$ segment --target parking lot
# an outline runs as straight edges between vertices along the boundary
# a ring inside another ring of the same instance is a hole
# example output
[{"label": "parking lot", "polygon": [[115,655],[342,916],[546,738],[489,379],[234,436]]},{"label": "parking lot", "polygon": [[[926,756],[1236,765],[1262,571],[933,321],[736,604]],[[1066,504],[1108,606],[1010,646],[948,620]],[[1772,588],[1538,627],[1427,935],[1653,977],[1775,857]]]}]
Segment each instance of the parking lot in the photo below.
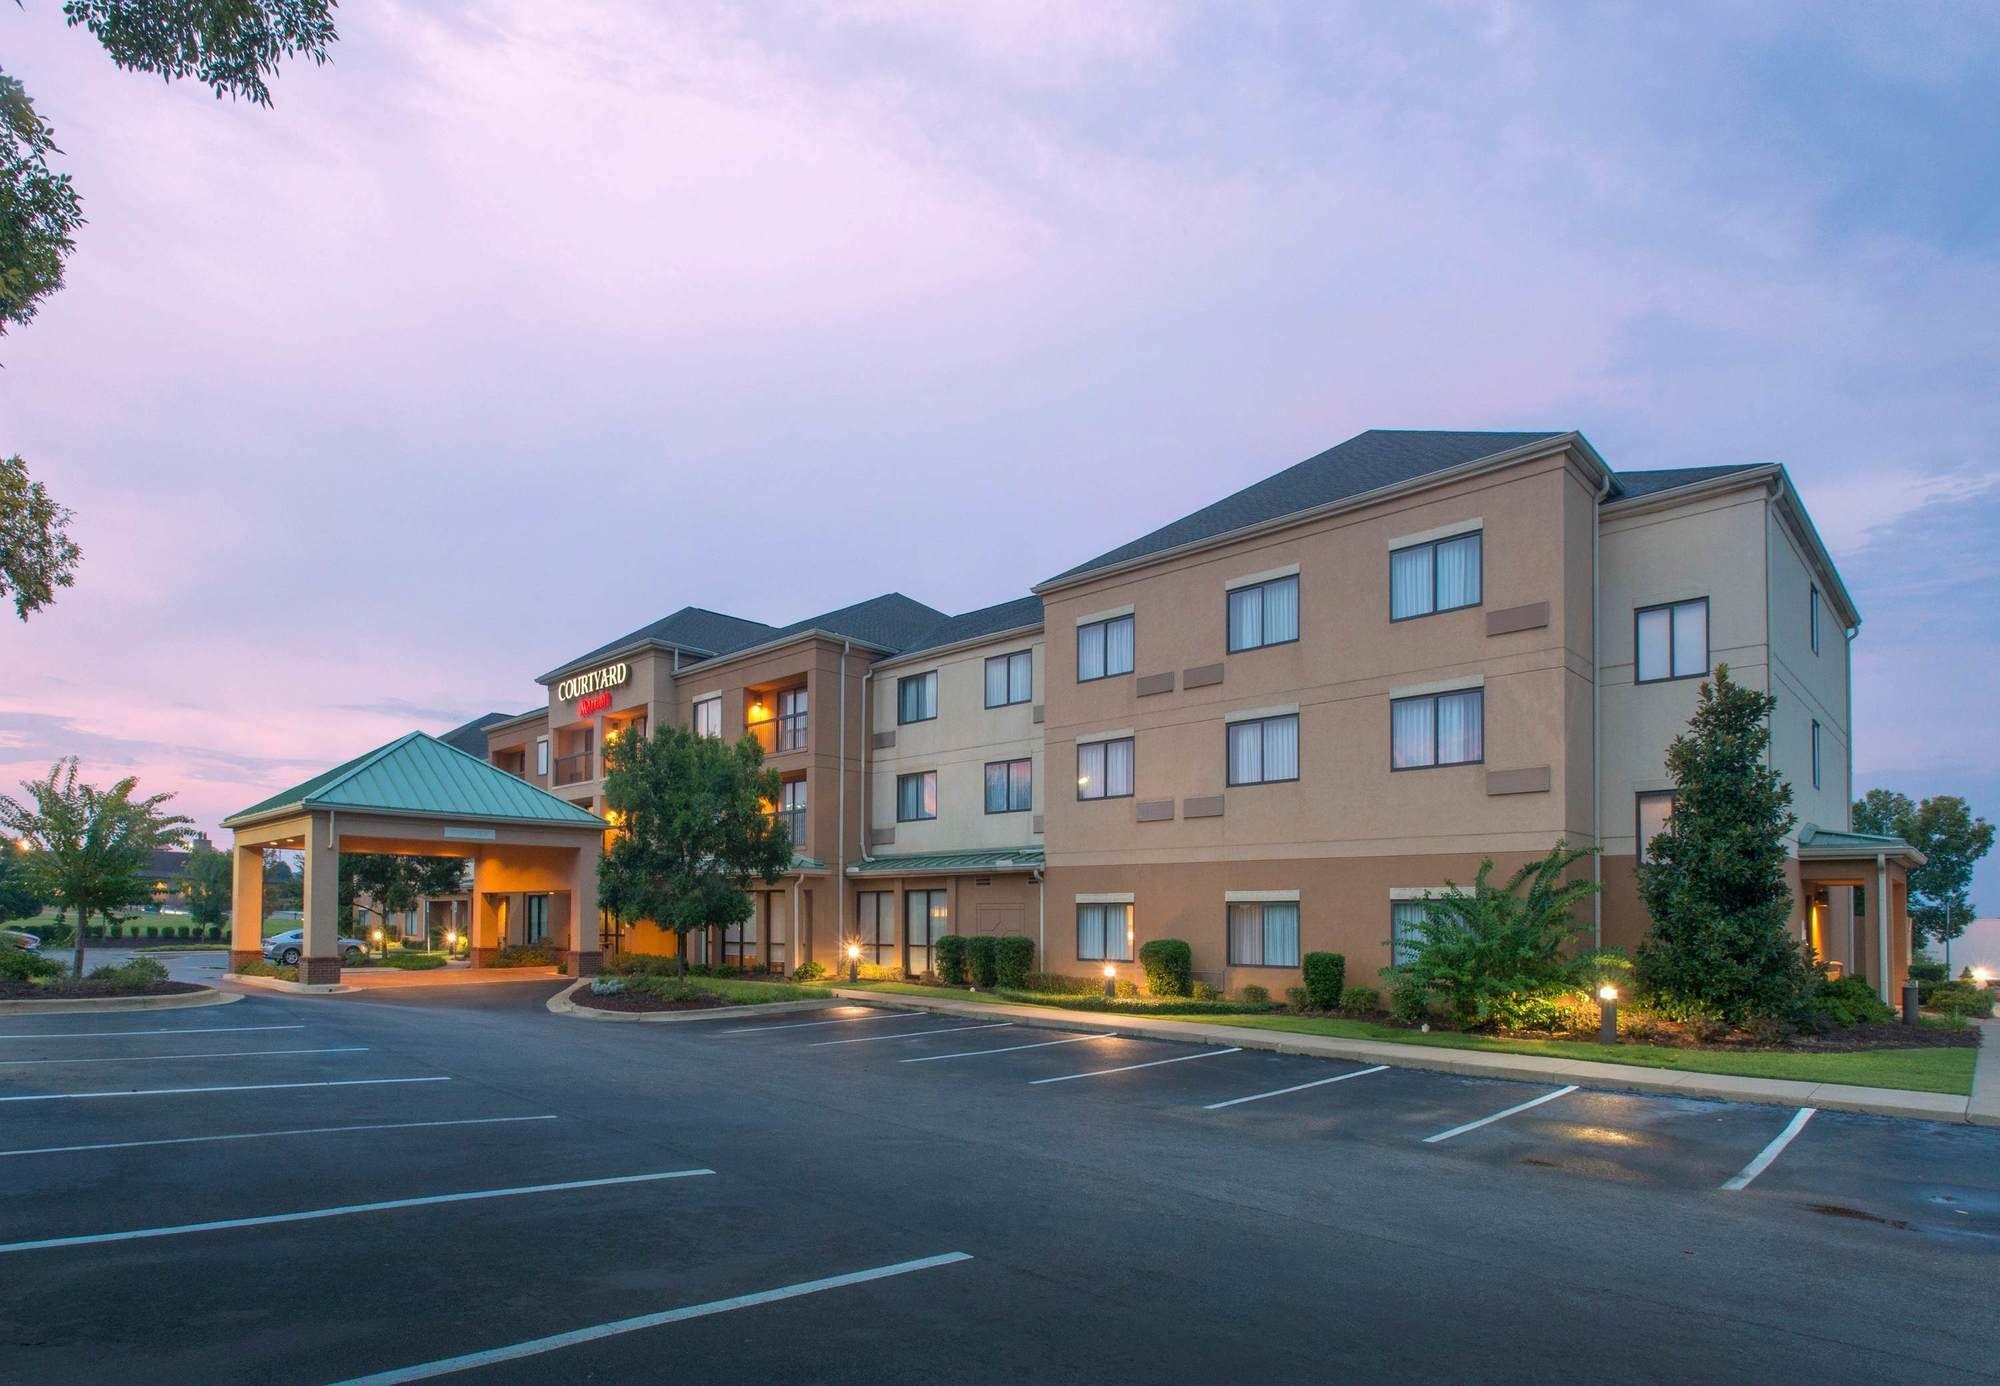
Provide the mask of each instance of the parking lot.
[{"label": "parking lot", "polygon": [[461,1374],[492,1380],[677,1378],[704,1381],[1158,1380],[1183,1378],[1544,1380],[1557,1371],[1623,1379],[1896,1380],[2000,1377],[2000,1130],[1532,1085],[871,1007],[675,1025],[591,1025],[546,1013],[547,982],[340,998],[265,997],[199,1010],[0,1019],[0,1349],[18,1380],[326,1381]]}]

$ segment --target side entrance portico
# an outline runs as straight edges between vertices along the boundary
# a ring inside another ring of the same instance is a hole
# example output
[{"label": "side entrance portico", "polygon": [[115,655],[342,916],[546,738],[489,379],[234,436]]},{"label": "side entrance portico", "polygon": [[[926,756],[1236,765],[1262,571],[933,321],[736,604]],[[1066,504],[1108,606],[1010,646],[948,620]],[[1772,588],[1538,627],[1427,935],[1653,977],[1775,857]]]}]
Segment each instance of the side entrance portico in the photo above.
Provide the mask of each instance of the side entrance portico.
[{"label": "side entrance portico", "polygon": [[464,858],[473,864],[471,961],[487,966],[509,943],[543,943],[566,959],[571,976],[594,975],[600,959],[596,881],[606,826],[602,819],[426,735],[414,732],[224,819],[235,836],[230,971],[262,957],[263,853],[272,849],[300,851],[304,861],[301,982],[330,983],[340,979],[338,869],[341,851]]}]

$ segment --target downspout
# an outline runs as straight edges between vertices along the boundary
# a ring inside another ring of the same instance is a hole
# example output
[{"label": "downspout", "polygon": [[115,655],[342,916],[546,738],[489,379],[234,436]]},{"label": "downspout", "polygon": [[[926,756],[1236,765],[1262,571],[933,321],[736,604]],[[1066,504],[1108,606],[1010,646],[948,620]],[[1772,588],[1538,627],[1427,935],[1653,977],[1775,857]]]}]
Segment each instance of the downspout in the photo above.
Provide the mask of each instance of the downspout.
[{"label": "downspout", "polygon": [[1036,869],[1031,875],[1037,887],[1038,928],[1037,943],[1037,958],[1042,970],[1047,970],[1046,949],[1045,886],[1045,876],[1042,869]]},{"label": "downspout", "polygon": [[860,761],[860,806],[858,843],[861,861],[865,863],[873,861],[869,840],[869,754],[872,743],[872,707],[870,687],[874,671],[872,666],[863,672],[861,680],[861,694],[865,724],[868,729],[862,738]]},{"label": "downspout", "polygon": [[1879,961],[1878,992],[1883,1002],[1892,1004],[1890,974],[1889,918],[1887,892],[1886,853],[1877,852],[1877,880],[1878,955]]},{"label": "downspout", "polygon": [[[1601,805],[1602,769],[1601,697],[1601,594],[1600,549],[1601,507],[1613,481],[1607,475],[1593,499],[1591,547],[1592,683],[1592,770],[1593,834],[1592,874],[1595,887],[1592,896],[1593,948],[1602,950],[1603,945],[1602,914],[1602,828]],[[1635,840],[1635,867],[1641,846]]]},{"label": "downspout", "polygon": [[852,638],[844,638],[839,661],[837,788],[837,817],[835,879],[836,893],[834,902],[836,930],[833,964],[834,974],[838,975],[842,942],[846,939],[845,924],[846,881],[845,876],[845,806],[846,794],[845,771],[846,733],[846,669]]}]

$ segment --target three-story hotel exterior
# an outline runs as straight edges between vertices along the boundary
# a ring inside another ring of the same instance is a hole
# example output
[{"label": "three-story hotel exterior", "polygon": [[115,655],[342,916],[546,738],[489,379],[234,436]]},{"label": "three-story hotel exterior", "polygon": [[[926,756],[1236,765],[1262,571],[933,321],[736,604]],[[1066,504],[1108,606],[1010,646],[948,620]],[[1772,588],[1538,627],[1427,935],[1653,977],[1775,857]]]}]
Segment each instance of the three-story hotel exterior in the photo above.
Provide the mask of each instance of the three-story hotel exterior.
[{"label": "three-story hotel exterior", "polygon": [[[1850,651],[1860,616],[1782,467],[1748,464],[1615,474],[1579,433],[1370,431],[1036,585],[1029,596],[954,617],[895,593],[779,627],[689,606],[545,672],[546,702],[521,716],[482,718],[448,737],[580,808],[602,812],[604,743],[669,720],[715,736],[755,735],[784,782],[779,803],[797,846],[790,872],[758,894],[751,923],[690,941],[697,957],[783,971],[810,959],[832,966],[850,939],[869,961],[923,973],[942,933],[1027,933],[1049,971],[1126,968],[1148,937],[1187,939],[1199,974],[1222,986],[1295,984],[1304,952],[1339,950],[1359,978],[1386,964],[1425,897],[1471,879],[1485,857],[1502,873],[1565,842],[1602,847],[1589,934],[1607,946],[1635,947],[1647,927],[1636,889],[1637,855],[1672,810],[1663,757],[1714,665],[1776,695],[1771,761],[1794,791],[1795,929],[1820,955],[1889,989],[1908,963],[1899,842],[1850,833]],[[602,922],[603,947],[668,953],[676,941],[651,925]],[[508,911],[505,942],[533,942],[542,912],[527,898]]]}]

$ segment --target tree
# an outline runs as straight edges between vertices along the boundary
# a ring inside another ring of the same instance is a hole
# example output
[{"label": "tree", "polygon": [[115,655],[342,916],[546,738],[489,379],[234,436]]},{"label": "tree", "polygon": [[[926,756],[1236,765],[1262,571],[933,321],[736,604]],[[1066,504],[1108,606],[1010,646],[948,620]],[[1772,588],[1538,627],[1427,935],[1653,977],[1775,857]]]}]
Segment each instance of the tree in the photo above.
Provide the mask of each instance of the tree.
[{"label": "tree", "polygon": [[154,849],[179,845],[192,820],[162,811],[171,793],[135,799],[136,778],[127,776],[105,791],[78,781],[78,761],[71,756],[54,764],[45,780],[21,782],[27,803],[0,795],[0,824],[32,843],[22,868],[29,888],[40,897],[76,913],[74,975],[83,976],[85,927],[93,913],[111,917],[114,909],[150,900],[152,879],[148,870]]},{"label": "tree", "polygon": [[1666,763],[1678,792],[1667,828],[1648,845],[1649,860],[1639,867],[1639,890],[1653,923],[1639,950],[1635,974],[1641,987],[1664,1000],[1711,1013],[1726,1021],[1787,1014],[1802,1000],[1813,974],[1803,948],[1788,932],[1792,898],[1786,875],[1785,836],[1795,823],[1789,787],[1766,762],[1773,697],[1730,680],[1726,665],[1717,665],[1713,679],[1701,684],[1697,711],[1667,750]]},{"label": "tree", "polygon": [[[0,460],[0,599],[11,594],[17,617],[24,622],[30,614],[52,603],[56,588],[72,586],[80,551],[66,534],[71,512],[51,499],[43,483],[30,481],[25,462],[18,455]],[[0,285],[4,285],[5,269],[0,266]]]},{"label": "tree", "polygon": [[463,883],[465,863],[461,858],[364,853],[343,853],[339,861],[339,902],[342,909],[376,915],[386,933],[391,915],[410,911],[423,896],[455,893]]},{"label": "tree", "polygon": [[1959,936],[1977,913],[1969,895],[1975,863],[1993,847],[1995,827],[1982,818],[1975,817],[1963,797],[1942,794],[1915,804],[1903,793],[1873,788],[1852,806],[1855,831],[1895,835],[1925,854],[1926,864],[1908,873],[1913,946],[1920,949],[1927,937],[1941,943]]},{"label": "tree", "polygon": [[686,935],[694,929],[743,923],[752,916],[751,881],[775,882],[789,866],[794,852],[788,829],[770,810],[780,796],[781,776],[763,767],[763,752],[750,735],[733,745],[672,725],[659,727],[649,738],[626,736],[606,743],[605,799],[618,831],[599,865],[599,903],[621,921],[650,920],[680,936],[680,971],[685,975]]},{"label": "tree", "polygon": [[191,918],[198,924],[217,925],[222,923],[231,906],[233,891],[233,871],[230,855],[209,847],[196,846],[189,854],[184,871],[183,892]]},{"label": "tree", "polygon": [[25,839],[0,839],[0,924],[12,919],[31,918],[40,912],[42,901],[28,887],[25,881],[24,862],[20,856],[27,845]]},{"label": "tree", "polygon": [[11,326],[32,321],[40,301],[62,286],[65,259],[73,248],[73,233],[83,222],[79,200],[68,175],[52,172],[47,156],[62,151],[54,144],[52,127],[40,118],[21,82],[0,72],[0,336]]}]

